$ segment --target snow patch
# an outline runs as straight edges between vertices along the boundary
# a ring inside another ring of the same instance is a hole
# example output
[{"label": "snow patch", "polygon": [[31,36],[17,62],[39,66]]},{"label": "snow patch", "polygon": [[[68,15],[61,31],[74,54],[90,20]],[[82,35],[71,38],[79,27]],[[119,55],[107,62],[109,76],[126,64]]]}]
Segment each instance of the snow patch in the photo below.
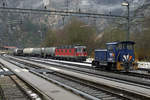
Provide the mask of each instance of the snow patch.
[{"label": "snow patch", "polygon": [[149,69],[150,69],[150,62],[138,62],[138,68]]}]

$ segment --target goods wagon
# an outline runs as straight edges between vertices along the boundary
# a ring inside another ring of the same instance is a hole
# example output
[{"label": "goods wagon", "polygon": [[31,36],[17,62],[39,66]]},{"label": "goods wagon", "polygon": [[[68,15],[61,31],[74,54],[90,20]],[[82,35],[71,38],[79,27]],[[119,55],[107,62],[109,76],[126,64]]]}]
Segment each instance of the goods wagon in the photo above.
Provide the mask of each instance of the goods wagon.
[{"label": "goods wagon", "polygon": [[37,57],[41,57],[42,55],[42,48],[33,48],[32,51],[32,56]]},{"label": "goods wagon", "polygon": [[23,54],[23,49],[19,48],[16,48],[15,50],[14,48],[13,55],[18,56],[22,56]]},{"label": "goods wagon", "polygon": [[26,56],[32,56],[33,54],[33,48],[24,48],[23,51],[23,55]]},{"label": "goods wagon", "polygon": [[42,57],[47,58],[54,58],[55,56],[55,51],[56,47],[49,47],[45,48],[42,48]]}]

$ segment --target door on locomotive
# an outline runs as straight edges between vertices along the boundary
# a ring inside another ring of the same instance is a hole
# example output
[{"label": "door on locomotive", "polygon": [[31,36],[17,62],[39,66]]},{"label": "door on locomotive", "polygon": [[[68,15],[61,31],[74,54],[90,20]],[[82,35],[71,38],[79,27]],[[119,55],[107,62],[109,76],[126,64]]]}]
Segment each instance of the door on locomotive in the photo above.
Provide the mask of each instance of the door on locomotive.
[{"label": "door on locomotive", "polygon": [[112,42],[110,43],[106,43],[107,47],[107,62],[114,63],[117,61],[116,58],[117,53],[118,54],[117,48],[118,42]]},{"label": "door on locomotive", "polygon": [[134,46],[135,42],[131,41],[121,41],[123,42],[118,42],[117,47],[117,49],[118,53],[116,57],[117,63],[117,70],[125,70],[123,71],[136,70],[137,69],[137,65],[135,61]]},{"label": "door on locomotive", "polygon": [[118,70],[117,67],[117,62],[118,48],[117,49],[118,45],[119,42],[109,42],[111,43],[106,43],[107,49],[107,66],[104,68],[107,70]]}]

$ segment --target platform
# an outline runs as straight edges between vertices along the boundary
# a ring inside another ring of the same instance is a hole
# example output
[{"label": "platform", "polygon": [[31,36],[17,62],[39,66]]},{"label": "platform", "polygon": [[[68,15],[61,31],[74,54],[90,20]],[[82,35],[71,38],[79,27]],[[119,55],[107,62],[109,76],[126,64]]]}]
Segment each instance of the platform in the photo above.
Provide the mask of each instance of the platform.
[{"label": "platform", "polygon": [[45,93],[45,96],[46,94],[49,98],[49,100],[85,100],[85,99],[75,94],[70,91],[63,89],[65,88],[60,87],[55,84],[51,83],[48,81],[29,72],[28,70],[25,70],[14,65],[0,58],[0,62],[7,66],[7,68],[14,72],[17,75],[28,83],[32,85],[32,86],[36,88],[41,92]]}]

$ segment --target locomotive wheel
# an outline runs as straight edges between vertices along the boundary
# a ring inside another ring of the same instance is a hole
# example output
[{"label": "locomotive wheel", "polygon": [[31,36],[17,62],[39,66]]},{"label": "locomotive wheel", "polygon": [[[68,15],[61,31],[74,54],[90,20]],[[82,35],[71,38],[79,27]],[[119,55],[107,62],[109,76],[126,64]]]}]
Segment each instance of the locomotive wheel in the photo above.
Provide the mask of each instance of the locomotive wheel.
[{"label": "locomotive wheel", "polygon": [[95,68],[99,66],[99,62],[95,61],[92,61],[92,67]]},{"label": "locomotive wheel", "polygon": [[113,68],[113,63],[108,63],[107,67],[106,65],[106,70],[109,71]]}]

